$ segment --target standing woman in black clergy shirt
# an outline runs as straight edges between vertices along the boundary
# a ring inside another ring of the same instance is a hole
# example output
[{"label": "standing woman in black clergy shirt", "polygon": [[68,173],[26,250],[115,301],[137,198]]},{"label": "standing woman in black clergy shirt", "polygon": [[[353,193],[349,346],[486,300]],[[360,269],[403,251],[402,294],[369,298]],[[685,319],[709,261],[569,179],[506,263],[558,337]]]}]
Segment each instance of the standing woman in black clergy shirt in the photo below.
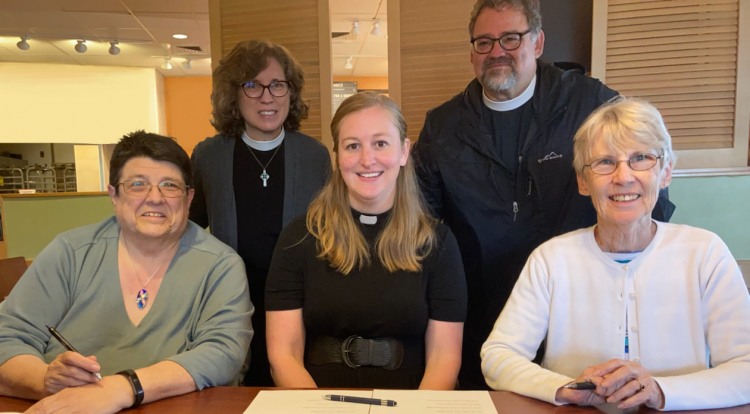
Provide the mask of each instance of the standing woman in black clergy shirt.
[{"label": "standing woman in black clergy shirt", "polygon": [[297,218],[283,230],[275,250],[266,287],[266,308],[269,360],[276,385],[286,387],[336,387],[453,389],[461,362],[462,331],[466,312],[466,288],[462,264],[456,240],[450,230],[429,216],[417,184],[409,153],[411,143],[406,137],[406,124],[396,104],[387,97],[374,94],[359,94],[346,99],[335,114],[331,125],[337,169],[322,191],[311,204],[306,217]]},{"label": "standing woman in black clergy shirt", "polygon": [[327,148],[316,140],[298,131],[301,121],[307,117],[308,109],[301,96],[304,80],[302,68],[286,48],[268,41],[249,40],[238,43],[214,71],[212,96],[213,114],[212,124],[219,134],[198,143],[192,155],[194,168],[195,196],[190,211],[190,219],[204,227],[208,226],[212,234],[237,251],[244,261],[247,272],[251,300],[257,310],[251,319],[256,332],[250,350],[250,365],[243,384],[257,386],[273,385],[265,345],[264,291],[266,278],[274,247],[281,231],[294,217],[304,214],[315,194],[322,188],[331,170],[330,158]]}]

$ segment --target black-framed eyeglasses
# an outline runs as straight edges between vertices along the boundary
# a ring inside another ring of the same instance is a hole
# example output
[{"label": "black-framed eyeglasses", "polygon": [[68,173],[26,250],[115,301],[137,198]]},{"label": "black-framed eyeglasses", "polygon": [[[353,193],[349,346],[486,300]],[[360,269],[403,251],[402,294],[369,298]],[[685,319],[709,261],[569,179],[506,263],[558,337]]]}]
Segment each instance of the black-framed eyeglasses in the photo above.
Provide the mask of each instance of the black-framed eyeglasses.
[{"label": "black-framed eyeglasses", "polygon": [[631,169],[635,171],[643,171],[651,169],[656,165],[658,160],[664,158],[664,155],[658,156],[654,154],[646,153],[636,155],[627,160],[618,160],[611,158],[604,158],[598,159],[583,167],[589,167],[593,173],[600,175],[607,175],[615,172],[621,162],[626,162]]},{"label": "black-framed eyeglasses", "polygon": [[491,52],[494,47],[495,42],[499,43],[500,47],[507,51],[512,51],[518,49],[521,44],[522,37],[531,32],[530,29],[521,33],[507,33],[499,38],[494,38],[484,37],[472,38],[470,42],[473,46],[475,52],[481,54],[487,54]]},{"label": "black-framed eyeglasses", "polygon": [[289,81],[273,81],[268,86],[256,81],[248,81],[240,84],[241,87],[245,95],[249,98],[260,98],[266,89],[268,89],[270,94],[275,97],[283,97],[287,95],[292,87]]},{"label": "black-framed eyeglasses", "polygon": [[121,185],[126,194],[136,197],[145,197],[150,193],[153,186],[156,185],[163,196],[169,198],[175,198],[184,196],[190,186],[171,181],[164,181],[157,184],[150,184],[145,181],[139,180],[128,180],[117,184],[119,186]]}]

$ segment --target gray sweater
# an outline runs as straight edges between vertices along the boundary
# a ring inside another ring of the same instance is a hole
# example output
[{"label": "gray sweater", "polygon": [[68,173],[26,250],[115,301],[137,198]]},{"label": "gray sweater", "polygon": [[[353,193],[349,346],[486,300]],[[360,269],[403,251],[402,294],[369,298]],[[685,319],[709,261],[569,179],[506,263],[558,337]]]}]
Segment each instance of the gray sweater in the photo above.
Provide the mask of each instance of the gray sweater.
[{"label": "gray sweater", "polygon": [[0,365],[15,356],[26,354],[35,355],[49,363],[66,349],[50,335],[44,324],[55,327],[83,356],[96,355],[103,375],[112,375],[122,370],[143,368],[165,360],[171,360],[184,367],[193,378],[198,388],[235,383],[246,356],[253,333],[250,320],[254,309],[249,299],[246,276],[241,258],[228,247],[190,221],[164,277],[157,297],[150,303],[151,309],[138,326],[133,326],[125,310],[118,269],[118,238],[120,230],[115,218],[111,217],[100,223],[79,228],[58,235],[37,257],[0,308]]},{"label": "gray sweater", "polygon": [[[237,226],[237,216],[233,183],[233,155],[235,140],[220,134],[203,141],[196,146],[192,154],[195,194],[190,210],[190,219],[204,228],[209,227],[212,234],[225,243],[236,250],[238,245]],[[299,132],[287,131],[284,139],[285,175],[282,227],[286,226],[293,218],[305,214],[312,199],[323,186],[331,173],[331,165],[330,156],[326,147],[315,139]]]}]

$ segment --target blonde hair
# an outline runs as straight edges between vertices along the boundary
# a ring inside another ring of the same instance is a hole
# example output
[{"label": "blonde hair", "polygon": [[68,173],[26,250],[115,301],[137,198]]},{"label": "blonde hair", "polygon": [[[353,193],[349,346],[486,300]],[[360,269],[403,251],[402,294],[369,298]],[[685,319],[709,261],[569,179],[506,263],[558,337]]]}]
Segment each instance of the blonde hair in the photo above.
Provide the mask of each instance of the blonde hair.
[{"label": "blonde hair", "polygon": [[665,157],[660,161],[662,170],[670,163],[674,166],[676,157],[672,149],[671,137],[658,110],[648,102],[639,99],[620,96],[616,96],[591,113],[576,133],[574,139],[574,167],[577,174],[582,174],[586,163],[593,155],[593,147],[597,139],[601,139],[607,148],[620,151],[625,151],[636,145],[642,145],[654,150]]},{"label": "blonde hair", "polygon": [[[386,269],[391,272],[399,270],[418,272],[423,268],[421,262],[436,244],[435,221],[427,212],[426,204],[418,187],[412,162],[410,156],[397,177],[395,200],[389,219],[376,241],[376,254]],[[356,267],[360,269],[371,262],[370,248],[358,225],[352,216],[347,187],[341,174],[336,156],[336,169],[321,192],[312,202],[308,209],[306,220],[307,229],[317,240],[318,257],[327,260],[332,267],[344,274],[348,274]],[[334,152],[338,155],[338,143],[341,124],[348,115],[373,107],[386,108],[399,132],[401,145],[406,141],[406,123],[397,105],[385,96],[372,93],[360,93],[347,98],[338,109],[332,120],[331,129],[334,141]]]}]

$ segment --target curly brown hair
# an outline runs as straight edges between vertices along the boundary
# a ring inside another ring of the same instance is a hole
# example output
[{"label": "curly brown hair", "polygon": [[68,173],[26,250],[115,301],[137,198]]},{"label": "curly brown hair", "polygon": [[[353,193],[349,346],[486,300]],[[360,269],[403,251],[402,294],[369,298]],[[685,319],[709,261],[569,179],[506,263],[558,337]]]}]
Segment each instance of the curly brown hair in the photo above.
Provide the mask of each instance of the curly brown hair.
[{"label": "curly brown hair", "polygon": [[299,129],[301,121],[307,118],[309,107],[302,99],[301,94],[304,87],[304,73],[300,65],[286,48],[271,41],[259,40],[247,40],[238,43],[213,72],[213,91],[211,95],[213,110],[211,123],[218,132],[226,136],[236,138],[240,137],[245,129],[245,122],[240,111],[238,99],[238,89],[240,84],[252,79],[268,66],[268,59],[272,58],[278,61],[283,69],[286,79],[291,85],[290,109],[287,117],[283,124],[285,129],[289,131],[295,131]]}]

